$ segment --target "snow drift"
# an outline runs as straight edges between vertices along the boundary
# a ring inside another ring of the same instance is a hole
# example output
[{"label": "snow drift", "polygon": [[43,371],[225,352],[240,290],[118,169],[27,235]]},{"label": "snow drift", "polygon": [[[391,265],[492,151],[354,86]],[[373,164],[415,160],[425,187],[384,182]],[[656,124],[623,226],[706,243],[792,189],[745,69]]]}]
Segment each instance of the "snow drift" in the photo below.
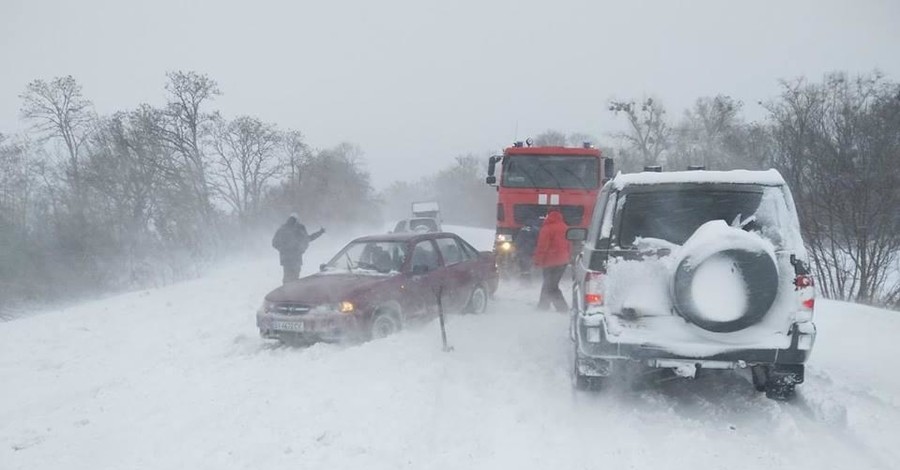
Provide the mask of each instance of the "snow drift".
[{"label": "snow drift", "polygon": [[[0,469],[153,469],[326,468],[330,469],[463,468],[725,468],[730,469],[789,468],[808,469],[895,468],[900,454],[895,442],[900,428],[900,383],[891,362],[898,354],[899,314],[838,302],[820,302],[817,314],[819,340],[796,403],[775,403],[752,391],[742,373],[722,372],[687,381],[617,385],[599,394],[573,393],[568,375],[570,347],[566,316],[535,312],[536,289],[505,285],[486,316],[452,316],[447,328],[455,352],[441,353],[439,332],[434,324],[383,340],[356,346],[317,345],[306,349],[274,347],[258,338],[252,317],[265,292],[280,281],[278,261],[269,251],[222,268],[204,279],[111,298],[0,325]],[[308,256],[308,267],[327,259],[345,240],[323,239]],[[494,233],[476,230],[462,235],[481,248],[489,248]]]}]

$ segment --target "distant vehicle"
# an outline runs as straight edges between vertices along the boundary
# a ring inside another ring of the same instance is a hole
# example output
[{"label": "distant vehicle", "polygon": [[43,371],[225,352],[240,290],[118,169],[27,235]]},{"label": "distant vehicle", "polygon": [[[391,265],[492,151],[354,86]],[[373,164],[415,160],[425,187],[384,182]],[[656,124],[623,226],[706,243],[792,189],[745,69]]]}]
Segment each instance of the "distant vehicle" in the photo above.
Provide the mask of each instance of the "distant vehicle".
[{"label": "distant vehicle", "polygon": [[430,218],[439,221],[441,220],[439,203],[435,201],[421,201],[411,203],[411,211],[413,218]]},{"label": "distant vehicle", "polygon": [[257,325],[262,336],[288,342],[338,341],[343,340],[357,341],[383,337],[394,333],[411,323],[432,319],[438,314],[437,297],[440,292],[445,312],[485,312],[490,296],[497,290],[498,278],[494,255],[489,252],[480,252],[457,235],[446,233],[392,234],[359,238],[351,242],[329,262],[321,266],[321,272],[287,284],[270,292],[257,314]]},{"label": "distant vehicle", "polygon": [[[504,149],[503,154],[490,157],[486,183],[497,188],[497,201],[495,250],[502,274],[516,273],[529,264],[531,253],[526,250],[519,250],[516,242],[517,236],[523,228],[534,226],[551,208],[559,210],[568,226],[586,228],[591,219],[595,200],[602,184],[613,175],[613,160],[602,155],[600,150],[586,143],[581,147],[533,146],[530,139],[525,142],[515,142],[513,146]],[[499,180],[496,175],[499,163]],[[518,256],[526,256],[523,261]]]},{"label": "distant vehicle", "polygon": [[789,399],[804,378],[804,366],[815,341],[813,280],[807,267],[807,258],[790,189],[777,171],[692,171],[663,173],[655,166],[648,172],[618,176],[602,188],[589,229],[569,229],[569,240],[587,240],[576,260],[571,330],[574,347],[573,379],[578,388],[593,388],[630,362],[672,370],[681,377],[691,377],[708,369],[750,368],[754,386],[772,399]]},{"label": "distant vehicle", "polygon": [[395,226],[392,233],[421,233],[438,232],[442,231],[441,224],[437,219],[431,218],[413,218],[399,221]]}]

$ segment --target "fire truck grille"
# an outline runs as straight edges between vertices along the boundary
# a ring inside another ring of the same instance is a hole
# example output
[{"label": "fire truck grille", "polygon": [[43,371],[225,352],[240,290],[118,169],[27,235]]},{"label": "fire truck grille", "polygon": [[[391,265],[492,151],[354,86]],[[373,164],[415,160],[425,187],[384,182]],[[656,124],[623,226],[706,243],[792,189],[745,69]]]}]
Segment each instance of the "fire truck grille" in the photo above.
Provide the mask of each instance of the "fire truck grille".
[{"label": "fire truck grille", "polygon": [[545,216],[550,207],[554,207],[559,209],[567,225],[581,225],[584,215],[584,206],[565,205],[561,206],[553,206],[533,204],[519,204],[514,206],[514,219],[517,224],[525,224],[531,219]]}]

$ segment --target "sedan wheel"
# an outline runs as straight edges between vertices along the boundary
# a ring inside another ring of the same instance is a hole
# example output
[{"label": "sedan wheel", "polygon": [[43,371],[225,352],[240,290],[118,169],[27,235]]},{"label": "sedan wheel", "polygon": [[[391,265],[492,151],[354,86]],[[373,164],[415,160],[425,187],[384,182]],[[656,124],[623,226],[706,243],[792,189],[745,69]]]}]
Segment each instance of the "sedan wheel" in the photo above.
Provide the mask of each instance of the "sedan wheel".
[{"label": "sedan wheel", "polygon": [[378,339],[386,337],[396,333],[402,328],[397,317],[390,313],[379,313],[373,321],[372,328],[372,333],[371,335],[373,339]]},{"label": "sedan wheel", "polygon": [[477,285],[473,291],[465,310],[468,313],[474,313],[478,314],[483,313],[486,311],[488,300],[488,295],[486,289],[481,285]]}]

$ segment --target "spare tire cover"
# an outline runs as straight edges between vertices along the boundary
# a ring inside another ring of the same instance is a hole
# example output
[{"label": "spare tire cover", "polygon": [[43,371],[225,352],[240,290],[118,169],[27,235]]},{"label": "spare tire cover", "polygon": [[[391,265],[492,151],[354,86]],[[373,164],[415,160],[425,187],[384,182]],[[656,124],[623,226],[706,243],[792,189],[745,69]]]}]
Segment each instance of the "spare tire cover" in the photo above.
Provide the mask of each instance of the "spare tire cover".
[{"label": "spare tire cover", "polygon": [[727,226],[722,220],[702,225],[683,246],[676,261],[672,285],[672,297],[677,312],[688,321],[708,331],[722,333],[739,331],[759,322],[765,317],[777,296],[778,286],[778,272],[771,244],[758,235]]}]

